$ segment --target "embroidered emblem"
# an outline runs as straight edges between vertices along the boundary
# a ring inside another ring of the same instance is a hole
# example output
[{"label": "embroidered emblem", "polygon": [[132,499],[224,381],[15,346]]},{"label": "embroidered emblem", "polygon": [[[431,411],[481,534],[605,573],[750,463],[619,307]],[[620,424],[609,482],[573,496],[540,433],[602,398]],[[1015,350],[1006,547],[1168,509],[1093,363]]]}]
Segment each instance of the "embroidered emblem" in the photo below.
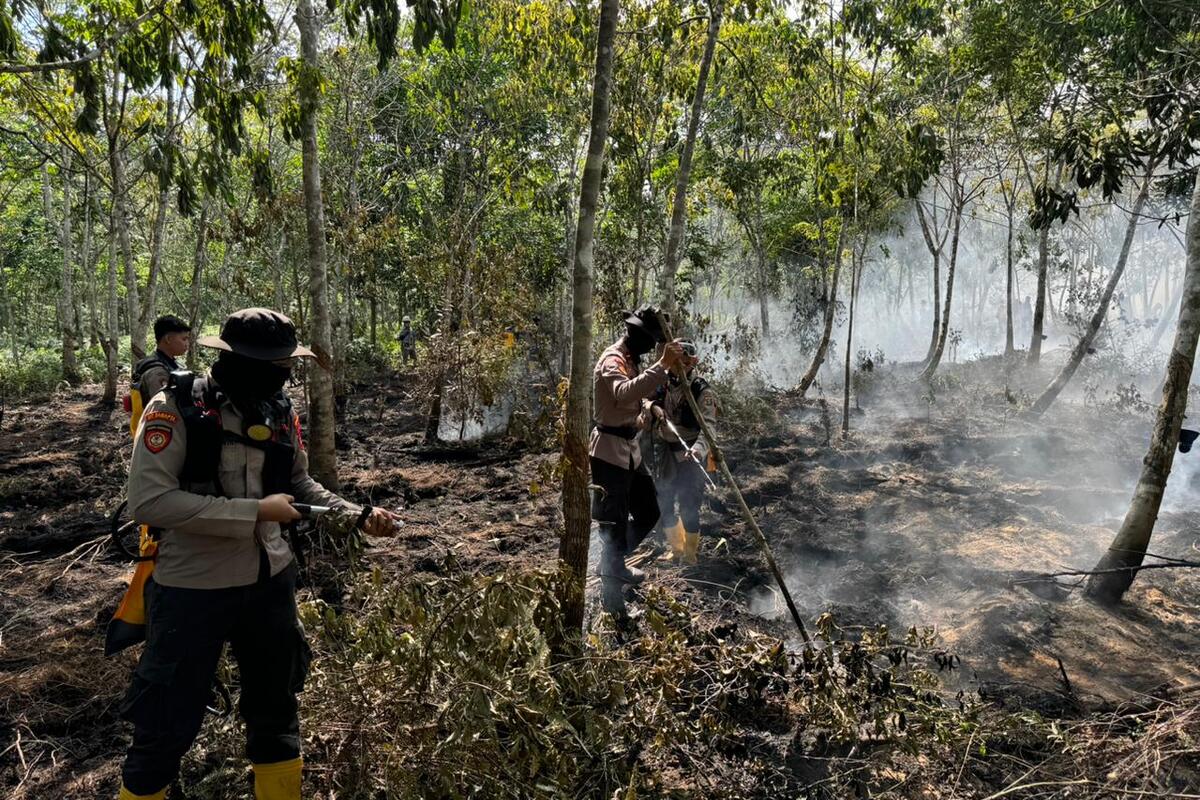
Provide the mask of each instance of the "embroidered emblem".
[{"label": "embroidered emblem", "polygon": [[144,422],[162,421],[172,425],[178,423],[179,419],[177,415],[167,411],[155,410],[146,413],[143,418]]},{"label": "embroidered emblem", "polygon": [[158,454],[170,444],[173,434],[172,430],[168,427],[157,425],[146,427],[143,437],[143,441],[148,451],[154,454]]}]

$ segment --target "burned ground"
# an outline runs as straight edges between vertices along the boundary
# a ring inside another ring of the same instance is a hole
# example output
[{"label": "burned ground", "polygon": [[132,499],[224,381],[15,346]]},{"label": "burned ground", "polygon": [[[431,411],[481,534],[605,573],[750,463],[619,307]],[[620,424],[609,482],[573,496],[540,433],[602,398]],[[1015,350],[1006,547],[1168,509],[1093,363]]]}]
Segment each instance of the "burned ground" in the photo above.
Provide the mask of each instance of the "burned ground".
[{"label": "burned ground", "polygon": [[[1024,418],[1000,390],[983,397],[941,398],[935,404],[901,393],[852,417],[853,433],[844,441],[820,404],[775,394],[759,407],[767,412],[754,420],[731,419],[726,427],[728,455],[807,618],[829,611],[849,634],[878,625],[935,627],[955,669],[945,675],[946,689],[975,691],[996,704],[1071,716],[1200,680],[1200,575],[1189,569],[1150,570],[1140,575],[1124,606],[1114,611],[1099,609],[1066,587],[1037,578],[1038,574],[1091,566],[1110,539],[1134,481],[1146,435],[1146,418],[1113,409],[1067,407],[1038,422]],[[91,389],[7,410],[0,443],[0,785],[13,798],[111,796],[127,734],[115,712],[133,657],[102,658],[103,628],[121,593],[129,565],[105,544],[107,515],[120,498],[129,444],[123,415],[100,407]],[[342,429],[341,472],[346,496],[400,509],[407,524],[396,539],[375,541],[367,557],[392,580],[404,581],[454,568],[484,572],[552,563],[557,552],[554,456],[509,442],[429,448],[422,443],[421,399],[394,388],[399,382],[356,392]],[[706,512],[701,564],[684,568],[647,560],[651,583],[669,588],[714,629],[756,631],[795,640],[762,560],[724,489]],[[1167,557],[1195,557],[1200,525],[1177,492],[1159,522],[1152,550]],[[781,720],[746,719],[747,739],[787,739]]]}]

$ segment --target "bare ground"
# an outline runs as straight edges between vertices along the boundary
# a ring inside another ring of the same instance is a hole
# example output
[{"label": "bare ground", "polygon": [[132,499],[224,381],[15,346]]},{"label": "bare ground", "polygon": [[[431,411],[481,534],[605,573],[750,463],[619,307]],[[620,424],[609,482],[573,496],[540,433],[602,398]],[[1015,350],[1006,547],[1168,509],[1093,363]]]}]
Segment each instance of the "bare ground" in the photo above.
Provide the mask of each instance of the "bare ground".
[{"label": "bare ground", "polygon": [[[1200,572],[1174,569],[1142,572],[1122,609],[1098,609],[1073,591],[1030,577],[1062,568],[1089,568],[1107,544],[1131,492],[1145,441],[1146,417],[1068,406],[1041,422],[1025,421],[998,392],[951,401],[866,404],[847,440],[829,431],[819,406],[777,395],[769,401],[778,419],[773,424],[738,427],[728,450],[734,467],[808,618],[832,610],[842,627],[934,625],[957,662],[948,687],[977,690],[998,703],[1069,715],[1200,680]],[[104,626],[121,595],[129,565],[104,544],[106,517],[121,495],[129,442],[123,414],[99,407],[91,387],[39,404],[7,408],[0,434],[0,787],[12,798],[115,796],[118,764],[128,735],[114,713],[134,656],[101,656]],[[509,565],[550,564],[556,555],[557,494],[547,476],[554,458],[504,441],[477,447],[427,449],[420,443],[421,403],[388,383],[359,392],[348,410],[341,459],[345,495],[401,509],[407,524],[398,539],[378,541],[369,557],[396,580],[441,570],[448,555],[469,570],[494,571]],[[685,568],[650,562],[651,581],[670,586],[713,623],[793,637],[761,558],[724,490],[706,510],[701,565]],[[1165,556],[1195,557],[1200,523],[1177,501],[1160,519],[1153,550]]]}]

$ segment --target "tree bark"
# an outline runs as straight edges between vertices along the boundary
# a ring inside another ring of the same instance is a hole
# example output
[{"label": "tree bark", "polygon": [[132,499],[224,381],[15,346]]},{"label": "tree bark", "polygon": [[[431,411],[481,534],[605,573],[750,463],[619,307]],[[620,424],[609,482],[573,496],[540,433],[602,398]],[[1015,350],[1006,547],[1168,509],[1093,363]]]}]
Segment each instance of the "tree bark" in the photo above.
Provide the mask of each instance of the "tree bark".
[{"label": "tree bark", "polygon": [[845,227],[845,221],[839,221],[839,230],[834,254],[834,264],[825,305],[824,326],[822,335],[810,365],[794,390],[803,397],[816,379],[821,366],[825,360],[831,338],[836,310],[837,291],[841,268],[843,239]]},{"label": "tree bark", "polygon": [[120,309],[117,272],[118,268],[117,204],[114,199],[110,211],[110,224],[108,248],[108,260],[106,272],[106,323],[105,334],[101,339],[101,344],[106,360],[106,375],[103,399],[104,403],[112,403],[116,401],[117,390],[119,343],[119,325]]},{"label": "tree bark", "polygon": [[686,197],[695,143],[702,114],[709,73],[719,35],[724,0],[711,0],[707,37],[699,68],[697,83],[691,106],[686,136],[680,156],[672,204],[672,211],[665,256],[665,261],[660,283],[661,301],[665,310],[673,314],[675,310],[675,283],[686,225]]},{"label": "tree bark", "polygon": [[310,312],[308,329],[309,345],[316,354],[318,364],[308,370],[308,440],[310,471],[314,478],[332,491],[339,489],[335,446],[332,347],[332,326],[330,317],[325,226],[318,147],[319,79],[318,33],[319,21],[311,0],[299,0],[295,16],[301,39],[302,72],[299,91],[301,125],[303,189],[305,202],[309,271]]},{"label": "tree bark", "polygon": [[[139,315],[136,320],[131,320],[131,343],[136,361],[146,355],[145,343],[147,334],[156,313],[157,287],[159,273],[161,269],[165,241],[167,216],[171,201],[169,181],[160,181],[160,187],[153,225],[150,246],[150,258],[146,286]],[[168,81],[166,87],[166,132],[164,136],[164,148],[171,148],[174,136],[175,110],[174,81]]]},{"label": "tree bark", "polygon": [[915,206],[922,234],[933,261],[933,274],[932,287],[933,297],[931,337],[929,347],[922,362],[927,365],[932,359],[937,347],[940,331],[941,312],[940,297],[940,266],[941,256],[945,241],[944,236],[940,239],[935,238],[937,233],[937,218],[936,205],[934,208],[932,221],[927,219],[919,198]]},{"label": "tree bark", "polygon": [[1015,222],[1014,218],[1015,192],[1014,188],[1014,197],[1011,203],[1005,195],[1007,218],[1006,245],[1006,312],[1005,355],[1010,357],[1015,351],[1013,321],[1014,273],[1014,257],[1013,242]]},{"label": "tree bark", "polygon": [[567,630],[582,630],[584,607],[584,588],[590,532],[589,463],[587,444],[591,411],[593,249],[596,212],[601,188],[604,154],[609,122],[615,31],[619,13],[619,0],[601,0],[588,151],[581,181],[578,220],[571,273],[573,286],[571,364],[564,419],[562,508],[564,524],[558,555],[570,574],[570,586],[562,600]]},{"label": "tree bark", "polygon": [[842,439],[848,438],[850,413],[851,359],[856,302],[862,265],[865,255],[866,240],[864,236],[861,252],[852,251],[851,280],[844,368]]},{"label": "tree bark", "polygon": [[1084,334],[1076,344],[1067,362],[1059,373],[1034,404],[1031,410],[1036,414],[1041,414],[1051,405],[1074,375],[1090,348],[1106,317],[1115,290],[1125,270],[1137,231],[1139,218],[1147,200],[1151,184],[1151,178],[1147,177],[1134,202],[1118,259],[1103,294]]},{"label": "tree bark", "polygon": [[1039,230],[1038,249],[1038,265],[1035,306],[1034,311],[1030,347],[1026,363],[1033,364],[1039,363],[1043,339],[1043,333],[1046,303],[1048,270],[1049,244],[1049,222]]},{"label": "tree bark", "polygon": [[107,104],[105,120],[112,195],[112,225],[115,230],[122,259],[126,299],[125,307],[127,323],[131,332],[131,356],[134,363],[141,357],[133,347],[136,343],[132,331],[138,317],[140,308],[138,286],[129,228],[129,217],[124,154],[122,149],[121,128],[123,117],[123,81],[115,68],[111,101]]},{"label": "tree bark", "polygon": [[[76,356],[74,282],[74,255],[72,225],[73,207],[71,193],[71,150],[64,145],[62,168],[62,212],[60,232],[60,245],[62,261],[58,302],[58,320],[61,334],[62,356],[62,377],[71,385],[76,385],[81,381]],[[49,185],[48,178],[43,187],[48,191]]]},{"label": "tree bark", "polygon": [[954,217],[950,245],[950,256],[947,268],[947,282],[939,334],[936,342],[936,346],[920,376],[922,380],[929,380],[937,370],[944,352],[949,330],[953,291],[960,238],[962,216],[965,202],[960,195],[951,211]]},{"label": "tree bark", "polygon": [[1121,570],[1089,577],[1086,592],[1089,597],[1101,603],[1114,604],[1119,601],[1132,582],[1148,547],[1171,469],[1185,411],[1200,331],[1200,179],[1193,189],[1187,236],[1187,258],[1179,320],[1163,386],[1163,398],[1158,410],[1147,454],[1143,461],[1143,468],[1128,511],[1121,528],[1107,552],[1096,565],[1096,570]]},{"label": "tree bark", "polygon": [[[204,274],[208,259],[208,237],[209,203],[206,199],[202,204],[200,214],[196,224],[196,243],[191,280],[188,312],[189,318],[188,322],[194,334],[198,336],[201,329],[202,319],[202,293]],[[189,369],[195,370],[197,366],[197,348],[194,346],[188,350],[187,361]]]}]

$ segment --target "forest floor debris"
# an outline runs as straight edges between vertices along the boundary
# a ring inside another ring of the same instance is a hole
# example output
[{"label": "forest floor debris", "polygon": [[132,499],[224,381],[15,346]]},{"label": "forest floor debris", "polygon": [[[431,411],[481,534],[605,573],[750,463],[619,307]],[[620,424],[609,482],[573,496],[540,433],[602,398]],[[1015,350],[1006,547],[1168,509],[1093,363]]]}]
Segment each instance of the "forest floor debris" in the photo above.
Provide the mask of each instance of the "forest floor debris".
[{"label": "forest floor debris", "polygon": [[[913,626],[936,628],[937,648],[921,655],[950,706],[960,690],[1003,726],[1028,718],[1028,730],[999,734],[977,722],[977,734],[924,743],[906,760],[860,751],[838,753],[841,779],[817,774],[784,689],[723,734],[729,748],[705,778],[730,787],[729,796],[769,796],[770,787],[813,785],[812,796],[826,796],[858,766],[877,797],[1118,797],[1200,795],[1195,765],[1200,725],[1200,577],[1192,570],[1155,570],[1140,574],[1125,606],[1106,612],[1064,589],[1049,596],[1024,582],[1029,574],[1092,566],[1119,520],[1144,443],[1146,421],[1133,415],[1066,407],[1035,427],[1000,403],[966,415],[949,403],[932,410],[917,402],[865,408],[848,440],[834,435],[828,447],[819,406],[776,395],[756,421],[728,420],[726,450],[806,616],[832,612],[839,637],[858,638],[885,624],[898,635]],[[11,798],[91,798],[112,795],[127,733],[115,715],[133,657],[102,658],[102,631],[121,593],[127,565],[102,543],[107,513],[120,499],[129,442],[122,413],[99,410],[93,388],[35,405],[8,407],[0,439],[0,785]],[[340,461],[347,495],[402,509],[407,524],[397,539],[374,541],[366,559],[386,585],[406,587],[420,581],[455,583],[467,575],[521,574],[551,565],[557,550],[553,457],[501,441],[474,446],[470,457],[423,448],[419,400],[362,386],[348,410]],[[754,637],[790,641],[795,632],[778,611],[764,564],[723,493],[706,513],[700,566],[649,565],[653,602],[688,609],[694,619],[667,626],[679,635],[746,648]],[[234,747],[199,748],[187,764],[197,797],[224,798],[244,789]],[[1178,502],[1161,517],[1153,550],[1174,559],[1194,555],[1200,526]],[[676,755],[637,762],[660,771],[643,785],[646,791],[709,792]],[[310,600],[342,603],[341,580],[320,580]],[[315,687],[340,668],[332,650]],[[344,735],[340,729],[307,732],[315,738]],[[312,714],[329,707],[314,697]]]}]

